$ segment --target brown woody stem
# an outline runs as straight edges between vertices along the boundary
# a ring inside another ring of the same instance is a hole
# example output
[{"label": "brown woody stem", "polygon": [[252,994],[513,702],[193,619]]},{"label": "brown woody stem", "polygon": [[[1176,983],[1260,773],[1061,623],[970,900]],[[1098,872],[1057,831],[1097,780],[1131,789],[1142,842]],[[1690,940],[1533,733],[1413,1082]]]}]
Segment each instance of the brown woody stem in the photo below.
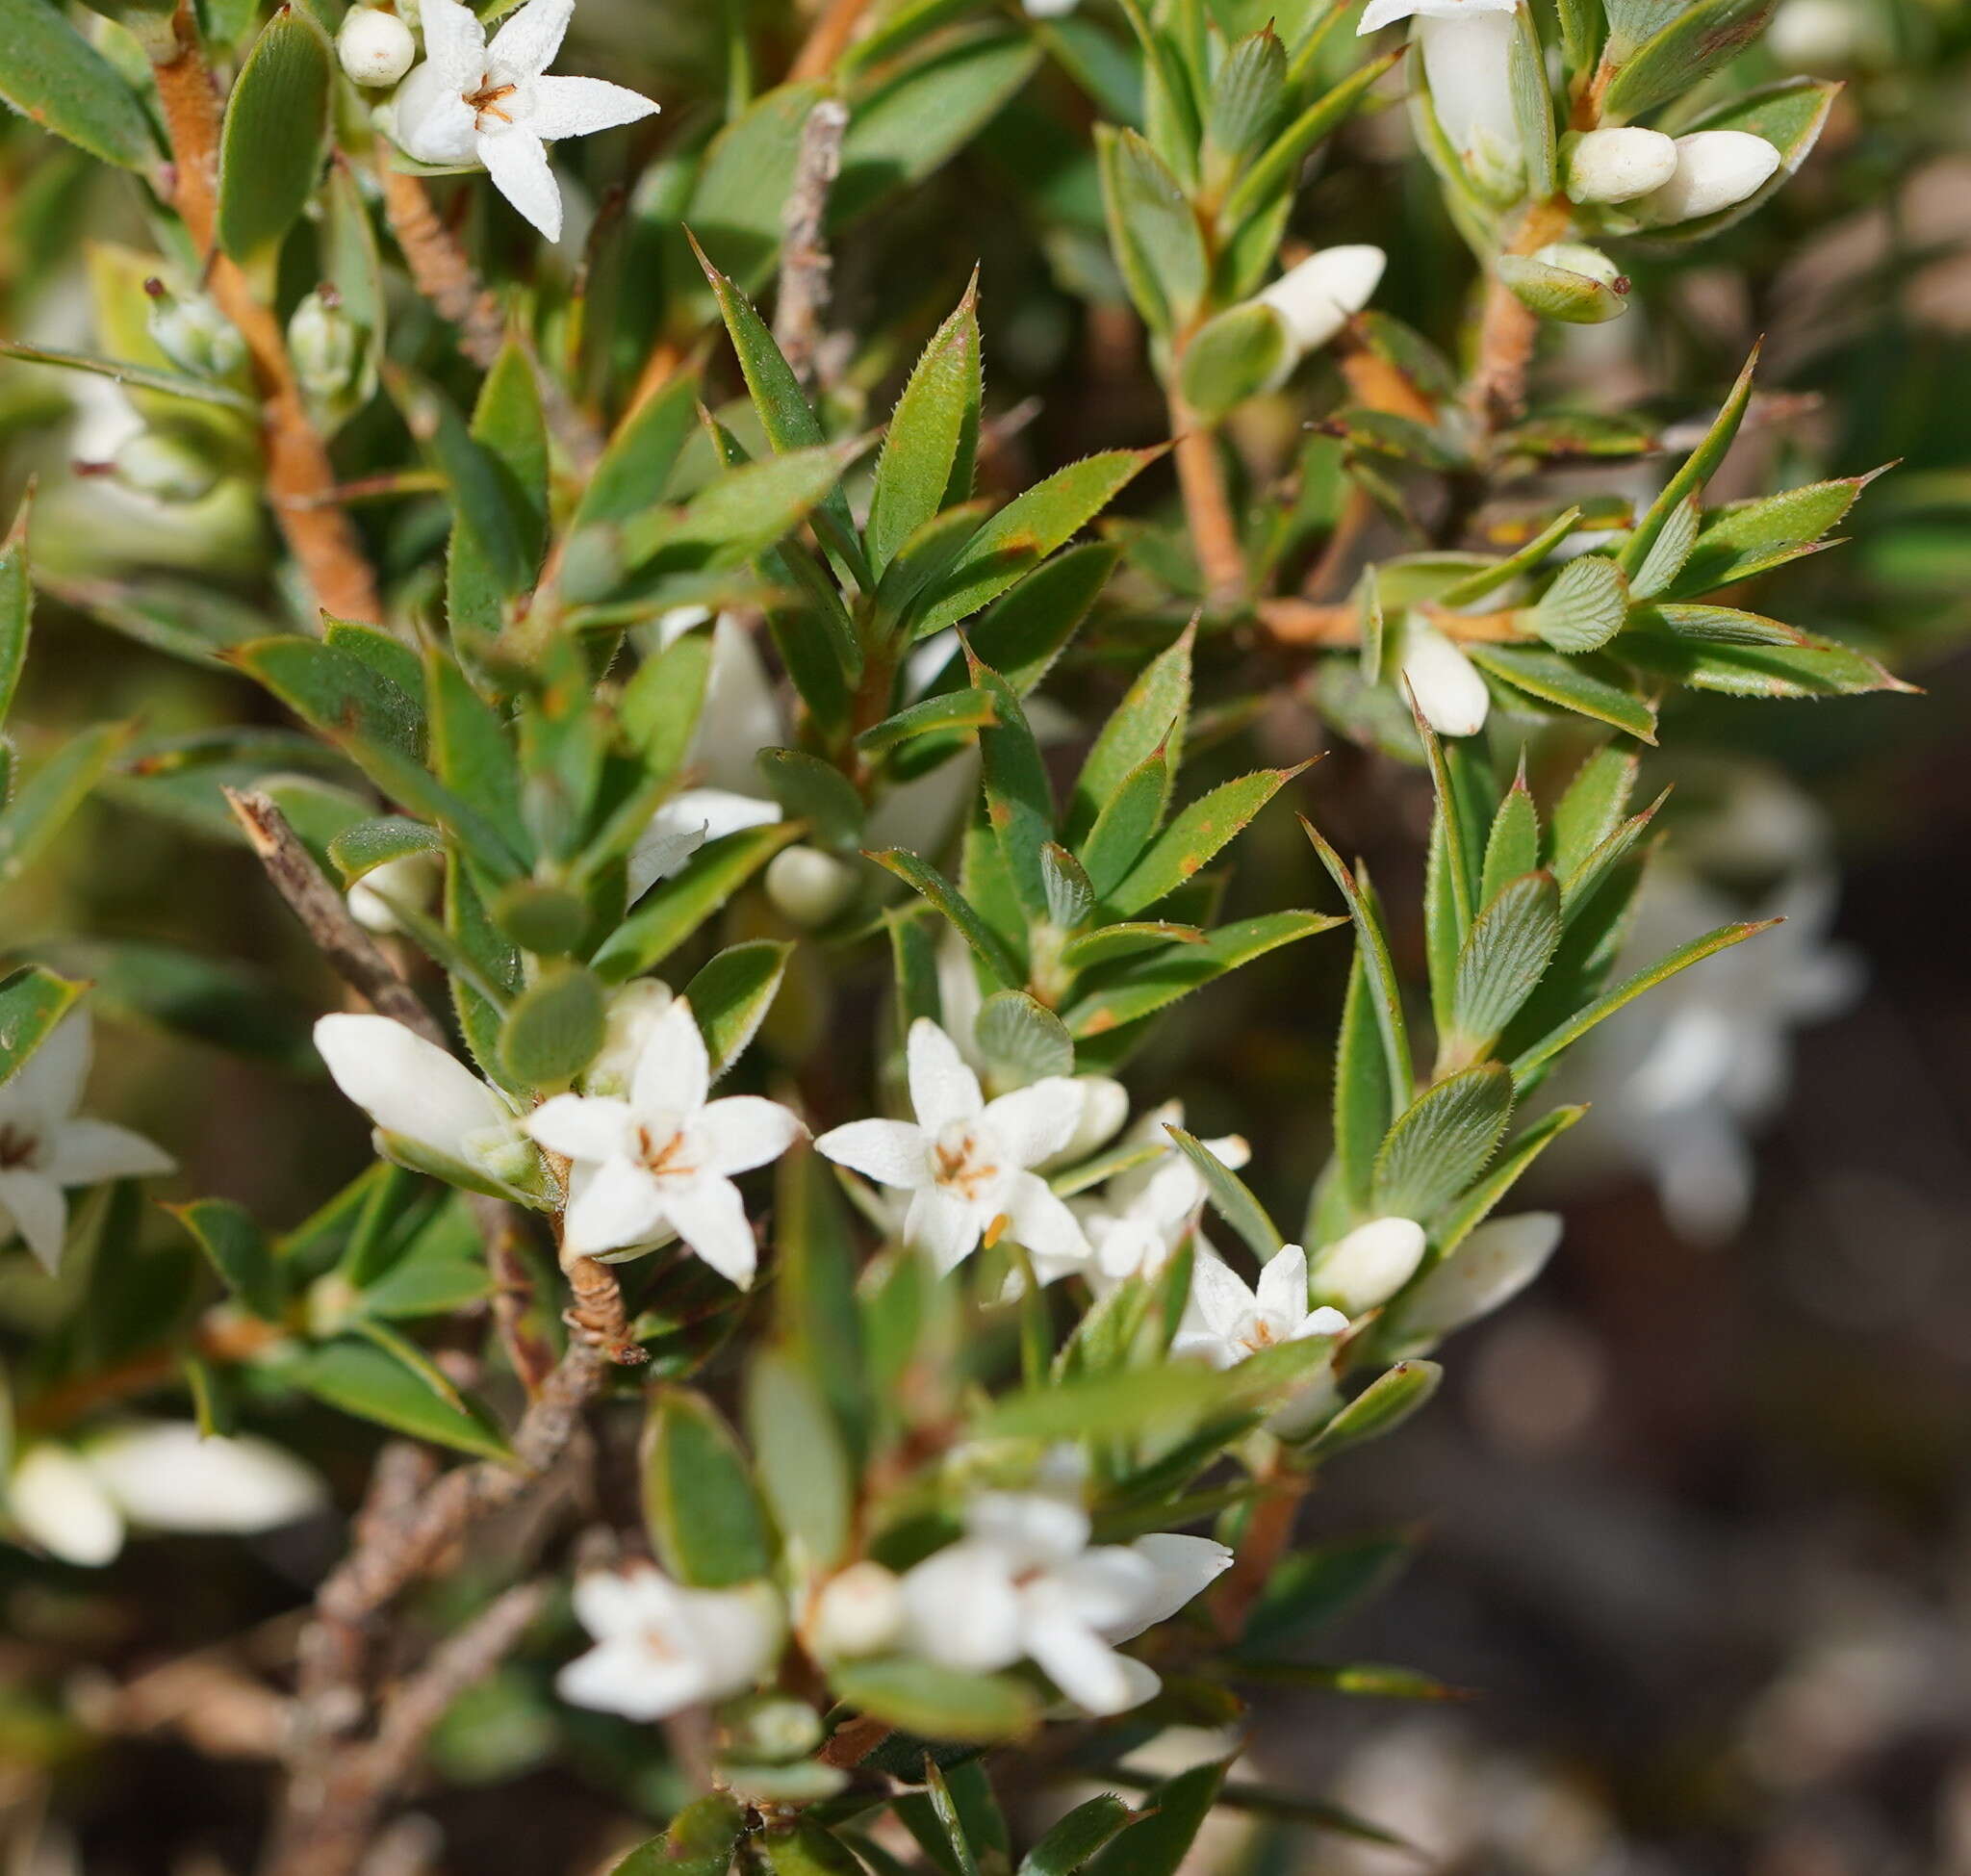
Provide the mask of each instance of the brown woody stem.
[{"label": "brown woody stem", "polygon": [[1213,429],[1190,411],[1173,386],[1168,395],[1169,421],[1173,438],[1173,454],[1187,524],[1210,603],[1221,606],[1235,604],[1244,596],[1248,575]]}]

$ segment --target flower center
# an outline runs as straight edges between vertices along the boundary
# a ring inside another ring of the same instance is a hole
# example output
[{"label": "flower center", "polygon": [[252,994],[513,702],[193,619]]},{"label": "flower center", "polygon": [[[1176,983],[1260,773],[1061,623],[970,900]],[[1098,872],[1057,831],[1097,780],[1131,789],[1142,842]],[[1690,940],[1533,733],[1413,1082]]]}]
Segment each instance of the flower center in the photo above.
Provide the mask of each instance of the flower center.
[{"label": "flower center", "polygon": [[464,100],[476,115],[490,116],[509,124],[513,120],[508,114],[499,108],[500,101],[512,95],[519,88],[514,84],[498,84],[482,81],[480,89],[465,94]]},{"label": "flower center", "polygon": [[9,1123],[0,1125],[0,1170],[13,1170],[32,1164],[38,1158],[41,1144],[38,1135]]},{"label": "flower center", "polygon": [[635,1156],[650,1173],[660,1178],[691,1178],[701,1170],[690,1137],[685,1129],[666,1117],[638,1123],[632,1138],[632,1149]]},{"label": "flower center", "polygon": [[933,1170],[935,1183],[966,1200],[975,1202],[984,1198],[1001,1176],[997,1144],[961,1121],[953,1121],[941,1130],[933,1145]]},{"label": "flower center", "polygon": [[1249,1351],[1255,1352],[1275,1345],[1280,1339],[1272,1323],[1267,1318],[1256,1316],[1250,1320],[1239,1339]]}]

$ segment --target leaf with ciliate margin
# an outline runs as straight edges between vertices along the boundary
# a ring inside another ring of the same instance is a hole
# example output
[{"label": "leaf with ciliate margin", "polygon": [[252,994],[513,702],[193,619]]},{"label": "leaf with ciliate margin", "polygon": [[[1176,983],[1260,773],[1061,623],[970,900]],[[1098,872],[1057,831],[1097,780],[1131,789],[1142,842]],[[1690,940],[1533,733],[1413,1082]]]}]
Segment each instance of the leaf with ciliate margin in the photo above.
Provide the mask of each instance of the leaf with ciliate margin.
[{"label": "leaf with ciliate margin", "polygon": [[1777,0],[1699,0],[1675,16],[1622,61],[1602,94],[1601,120],[1604,125],[1623,125],[1670,99],[1689,92],[1757,39],[1771,16]]},{"label": "leaf with ciliate margin", "polygon": [[1074,1072],[1073,1041],[1060,1017],[1024,990],[999,990],[985,1000],[974,1026],[975,1040],[996,1080],[1020,1087],[1047,1077],[1069,1076]]},{"label": "leaf with ciliate margin", "polygon": [[1637,614],[1637,630],[1624,639],[1624,655],[1646,670],[1692,688],[1754,699],[1785,699],[1913,689],[1872,657],[1840,643],[1756,615],[1727,607],[1683,604],[1658,606]]},{"label": "leaf with ciliate margin", "polygon": [[1690,601],[1719,587],[1746,579],[1819,549],[1824,535],[1844,518],[1859,494],[1881,470],[1867,475],[1805,485],[1762,498],[1732,503],[1702,515],[1696,540],[1676,577],[1659,597],[1668,601]]},{"label": "leaf with ciliate margin", "polygon": [[217,231],[219,244],[234,260],[248,263],[268,260],[308,202],[320,178],[328,133],[335,59],[326,33],[306,8],[283,4],[257,37],[228,94],[218,155]]},{"label": "leaf with ciliate margin", "polygon": [[1483,1170],[1504,1133],[1514,1103],[1514,1078],[1500,1064],[1485,1062],[1445,1078],[1428,1089],[1396,1118],[1378,1152],[1371,1182],[1371,1205],[1377,1215],[1424,1220],[1462,1192]]},{"label": "leaf with ciliate margin", "polygon": [[580,966],[565,965],[543,972],[514,999],[503,1019],[499,1042],[501,1062],[514,1083],[536,1089],[563,1088],[584,1070],[602,1045],[606,1021],[606,995],[601,979]]},{"label": "leaf with ciliate margin", "polygon": [[[1539,601],[1525,614],[1535,633],[1554,650],[1571,655],[1600,649],[1621,631],[1628,614],[1628,583],[1619,566],[1603,556],[1588,554],[1569,562]],[[1659,546],[1671,536],[1668,527],[1658,540]]]},{"label": "leaf with ciliate margin", "polygon": [[1100,1850],[1135,1820],[1136,1814],[1124,1800],[1113,1794],[1104,1794],[1081,1804],[1058,1821],[1022,1860],[1016,1876],[1077,1876]]},{"label": "leaf with ciliate margin", "polygon": [[1206,1186],[1209,1202],[1264,1263],[1283,1247],[1285,1239],[1259,1200],[1237,1172],[1217,1158],[1202,1141],[1181,1128],[1166,1124],[1165,1130],[1181,1153],[1196,1168]]},{"label": "leaf with ciliate margin", "polygon": [[728,1876],[746,1822],[745,1812],[731,1796],[722,1792],[702,1798],[681,1809],[663,1835],[632,1849],[610,1868],[607,1876]]},{"label": "leaf with ciliate margin", "polygon": [[39,965],[24,965],[10,972],[0,983],[0,1086],[18,1072],[84,994],[88,985],[67,980]]},{"label": "leaf with ciliate margin", "polygon": [[1357,953],[1367,971],[1371,1005],[1384,1049],[1387,1084],[1394,1103],[1407,1098],[1415,1079],[1400,990],[1387,938],[1370,893],[1308,820],[1302,817],[1302,828],[1345,899],[1356,930]]},{"label": "leaf with ciliate margin", "polygon": [[0,723],[4,723],[14,697],[29,643],[33,595],[30,583],[27,546],[28,502],[24,502],[0,553]]},{"label": "leaf with ciliate margin", "polygon": [[695,1390],[661,1384],[652,1392],[644,1425],[641,1458],[645,1518],[654,1549],[665,1569],[680,1582],[700,1587],[720,1588],[766,1578],[773,1565],[773,1547],[757,1491],[739,1443],[709,1401]]},{"label": "leaf with ciliate margin", "polygon": [[793,945],[788,941],[754,939],[731,945],[714,955],[692,978],[682,992],[705,1040],[712,1080],[724,1074],[753,1041],[778,993]]},{"label": "leaf with ciliate margin", "polygon": [[904,541],[944,508],[969,496],[983,392],[980,336],[976,312],[976,273],[960,304],[928,344],[895,406],[876,471],[866,531],[867,547],[874,570],[880,575]]},{"label": "leaf with ciliate margin", "polygon": [[1140,1817],[1116,1837],[1088,1866],[1091,1876],[1177,1876],[1219,1797],[1230,1761],[1212,1761],[1165,1780],[1152,1787]]},{"label": "leaf with ciliate margin", "polygon": [[830,1683],[836,1696],[858,1710],[919,1737],[983,1744],[1019,1737],[1033,1731],[1039,1721],[1040,1702],[1033,1687],[1012,1676],[974,1674],[942,1666],[919,1657],[901,1655],[836,1664],[830,1672]]},{"label": "leaf with ciliate margin", "polygon": [[1025,982],[1025,970],[1004,938],[934,866],[908,849],[870,851],[866,857],[901,878],[949,921],[986,968],[1006,987],[1016,988]]},{"label": "leaf with ciliate margin", "polygon": [[447,561],[447,612],[453,630],[497,631],[506,604],[532,589],[547,544],[549,486],[548,438],[539,392],[531,363],[517,342],[508,341],[483,381],[468,431],[459,435],[454,415],[432,440],[450,485],[454,521]]},{"label": "leaf with ciliate margin", "polygon": [[649,891],[591,959],[591,966],[605,983],[616,984],[655,967],[704,922],[721,911],[738,888],[799,835],[796,824],[781,823],[740,831],[702,847],[679,872]]},{"label": "leaf with ciliate margin", "polygon": [[24,117],[50,130],[100,161],[141,173],[161,162],[157,139],[140,97],[119,71],[90,43],[57,6],[46,0],[0,0],[0,96]]},{"label": "leaf with ciliate margin", "polygon": [[511,1455],[506,1440],[484,1408],[468,1399],[455,1405],[432,1388],[427,1377],[377,1341],[342,1338],[322,1345],[277,1370],[279,1378],[345,1413],[378,1424],[396,1432],[481,1457],[504,1460]]},{"label": "leaf with ciliate margin", "polygon": [[1653,245],[1681,244],[1705,240],[1751,215],[1788,183],[1816,145],[1842,87],[1842,82],[1803,78],[1790,79],[1734,98],[1681,129],[1687,132],[1721,129],[1741,131],[1760,137],[1780,151],[1780,164],[1763,185],[1742,200],[1712,215],[1649,232]]},{"label": "leaf with ciliate margin", "polygon": [[254,1316],[266,1322],[279,1322],[287,1299],[288,1273],[275,1249],[256,1221],[243,1207],[224,1199],[209,1198],[185,1205],[166,1207],[185,1226],[228,1290]]},{"label": "leaf with ciliate margin", "polygon": [[1180,767],[1190,699],[1192,656],[1196,630],[1194,620],[1166,650],[1146,665],[1102,728],[1083,763],[1070,799],[1064,823],[1064,836],[1071,846],[1085,840],[1100,813],[1134,771],[1160,750],[1171,774]]},{"label": "leaf with ciliate margin", "polygon": [[1491,900],[1474,924],[1457,959],[1446,1046],[1451,1054],[1466,1058],[1489,1048],[1536,988],[1558,945],[1561,930],[1560,892],[1551,873],[1532,872],[1511,882]]},{"label": "leaf with ciliate margin", "polygon": [[21,784],[0,812],[0,887],[13,883],[36,860],[91,790],[119,751],[127,745],[135,732],[135,724],[104,724],[67,738]]},{"label": "leaf with ciliate margin", "polygon": [[1180,810],[1108,896],[1108,909],[1126,917],[1159,903],[1190,880],[1245,827],[1286,784],[1302,772],[1304,764],[1291,769],[1264,770],[1225,783]]},{"label": "leaf with ciliate margin", "polygon": [[1325,1457],[1394,1430],[1429,1401],[1443,1379],[1443,1370],[1436,1362],[1415,1358],[1396,1363],[1342,1408],[1310,1443],[1309,1450]]},{"label": "leaf with ciliate margin", "polygon": [[1369,978],[1359,942],[1351,963],[1337,1045],[1333,1092],[1333,1125],[1336,1172],[1353,1214],[1362,1216],[1369,1202],[1374,1156],[1395,1116],[1386,1062],[1374,1010]]},{"label": "leaf with ciliate margin", "polygon": [[999,849],[1002,866],[1022,912],[1030,921],[1043,920],[1048,911],[1041,861],[1042,848],[1054,837],[1055,809],[1051,785],[1037,743],[1012,688],[974,657],[970,664],[974,684],[991,699],[995,722],[979,732],[986,812]]},{"label": "leaf with ciliate margin", "polygon": [[1755,344],[1703,439],[1674,474],[1618,551],[1615,563],[1632,578],[1646,561],[1656,541],[1683,502],[1702,492],[1729,450],[1750,401],[1760,347]]},{"label": "leaf with ciliate margin", "polygon": [[[1615,830],[1624,818],[1641,762],[1635,755],[1611,744],[1598,749],[1582,761],[1553,810],[1548,839],[1549,869],[1564,882]],[[1531,856],[1523,864],[1515,865],[1505,877],[1514,877],[1538,863]]]},{"label": "leaf with ciliate margin", "polygon": [[1652,747],[1657,742],[1654,707],[1591,663],[1592,655],[1571,658],[1544,650],[1523,646],[1469,643],[1464,651],[1487,674],[1532,698],[1619,728]]}]

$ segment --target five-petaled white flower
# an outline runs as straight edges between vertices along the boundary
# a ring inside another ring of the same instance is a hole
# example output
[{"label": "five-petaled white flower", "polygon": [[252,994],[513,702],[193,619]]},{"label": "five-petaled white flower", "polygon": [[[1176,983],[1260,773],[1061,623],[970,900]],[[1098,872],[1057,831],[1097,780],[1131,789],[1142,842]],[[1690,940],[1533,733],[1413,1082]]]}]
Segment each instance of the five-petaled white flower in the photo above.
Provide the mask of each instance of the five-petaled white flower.
[{"label": "five-petaled white flower", "polygon": [[682,1586],[647,1562],[624,1572],[601,1571],[579,1577],[573,1592],[574,1609],[597,1645],[560,1670],[556,1690],[570,1703],[644,1721],[659,1719],[695,1705],[749,1689],[769,1676],[783,1643],[783,1621],[778,1598],[765,1583],[712,1590]]},{"label": "five-petaled white flower", "polygon": [[636,121],[659,110],[655,103],[625,88],[597,79],[546,75],[573,17],[574,0],[529,0],[509,17],[488,44],[481,23],[460,0],[423,0],[421,11],[426,57],[403,81],[393,99],[394,136],[409,156],[431,165],[481,164],[512,206],[550,241],[559,241],[562,223],[561,196],[548,161],[545,143]]},{"label": "five-petaled white flower", "polygon": [[[1310,1307],[1307,1258],[1302,1246],[1283,1246],[1263,1268],[1256,1287],[1249,1287],[1222,1259],[1200,1252],[1193,1266],[1191,1292],[1186,1317],[1172,1344],[1172,1355],[1201,1357],[1219,1369],[1228,1369],[1267,1349],[1298,1341],[1337,1337],[1348,1328],[1348,1318],[1332,1306]],[[1324,1414],[1336,1396],[1332,1376],[1324,1371],[1315,1375],[1267,1423],[1274,1431],[1289,1439],[1310,1429]]]},{"label": "five-petaled white flower", "polygon": [[66,1017],[0,1090],[0,1230],[11,1224],[46,1272],[55,1272],[65,1243],[67,1216],[64,1188],[172,1172],[176,1162],[148,1140],[121,1126],[77,1114],[90,1062],[90,1034],[88,1016],[80,1011]]},{"label": "five-petaled white flower", "polygon": [[965,1509],[966,1536],[914,1566],[902,1580],[908,1648],[952,1669],[989,1673],[1029,1658],[1078,1706],[1095,1715],[1124,1711],[1152,1697],[1160,1683],[1155,1672],[1113,1647],[1176,1612],[1230,1564],[1231,1552],[1212,1539],[1160,1532],[1124,1546],[1089,1546],[1090,1519],[1082,1505],[1057,1494],[990,1492],[978,1495]]},{"label": "five-petaled white flower", "polygon": [[905,1241],[929,1252],[940,1273],[954,1269],[986,1239],[990,1244],[1006,1231],[1037,1258],[1080,1263],[1088,1246],[1075,1216],[1032,1169],[1060,1152],[1074,1136],[1082,1117],[1083,1091],[1067,1077],[1048,1077],[986,1103],[977,1076],[944,1030],[926,1017],[912,1023],[907,1049],[909,1083],[917,1123],[873,1118],[848,1123],[822,1136],[815,1144],[827,1157],[886,1186],[910,1192],[903,1233]]},{"label": "five-petaled white flower", "polygon": [[755,1095],[707,1100],[710,1060],[687,998],[670,1000],[649,1031],[632,1070],[627,1097],[565,1093],[549,1099],[526,1118],[527,1131],[542,1146],[574,1162],[563,1239],[570,1253],[588,1255],[642,1244],[667,1225],[704,1262],[743,1289],[750,1286],[756,1265],[757,1245],[732,1176],[779,1158],[805,1131],[795,1114],[778,1103]]}]

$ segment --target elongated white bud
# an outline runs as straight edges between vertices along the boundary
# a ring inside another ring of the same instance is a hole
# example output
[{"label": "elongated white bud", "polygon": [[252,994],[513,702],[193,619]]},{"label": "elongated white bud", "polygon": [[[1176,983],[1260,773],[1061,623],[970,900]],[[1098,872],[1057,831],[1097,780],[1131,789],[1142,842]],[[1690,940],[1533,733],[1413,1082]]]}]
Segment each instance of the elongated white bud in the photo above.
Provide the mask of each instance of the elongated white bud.
[{"label": "elongated white bud", "polygon": [[814,1599],[805,1632],[806,1644],[822,1659],[857,1658],[883,1652],[894,1646],[903,1630],[906,1611],[899,1579],[883,1565],[865,1560],[850,1565],[822,1586]]},{"label": "elongated white bud", "polygon": [[1399,668],[1423,716],[1437,734],[1447,736],[1471,736],[1483,728],[1489,711],[1490,696],[1482,677],[1467,655],[1446,635],[1413,618],[1406,630]]},{"label": "elongated white bud", "polygon": [[338,1014],[320,1018],[314,1030],[315,1042],[338,1087],[384,1130],[471,1166],[486,1130],[512,1126],[513,1115],[499,1095],[453,1056],[393,1019],[369,1015]]},{"label": "elongated white bud", "polygon": [[1318,250],[1259,295],[1260,300],[1279,313],[1287,325],[1295,360],[1332,339],[1349,318],[1366,306],[1381,278],[1387,262],[1384,250],[1371,244],[1356,244]]},{"label": "elongated white bud", "polygon": [[1423,1257],[1426,1242],[1424,1231],[1416,1221],[1400,1217],[1384,1217],[1363,1224],[1318,1253],[1311,1277],[1311,1292],[1318,1300],[1352,1316],[1379,1306],[1406,1283]]},{"label": "elongated white bud", "polygon": [[1439,1338],[1497,1309],[1536,1277],[1559,1243],[1563,1224],[1557,1213],[1535,1212],[1489,1221],[1477,1227],[1450,1257],[1431,1271],[1419,1284],[1403,1307],[1400,1326],[1404,1338]]},{"label": "elongated white bud", "polygon": [[348,389],[356,372],[359,344],[359,331],[331,291],[324,290],[309,293],[299,301],[290,319],[287,335],[289,352],[303,389],[315,398],[335,398]]},{"label": "elongated white bud", "polygon": [[1475,187],[1490,200],[1507,205],[1524,191],[1523,144],[1512,95],[1511,58],[1520,23],[1511,12],[1485,11],[1449,17],[1420,15],[1415,28],[1435,115],[1446,140],[1461,158]]},{"label": "elongated white bud", "polygon": [[855,871],[840,859],[809,846],[798,845],[781,851],[768,865],[764,883],[769,899],[792,923],[809,931],[825,926],[841,913],[857,895],[858,882]]},{"label": "elongated white bud", "polygon": [[1780,160],[1778,148],[1760,137],[1745,132],[1712,131],[1688,134],[1676,140],[1677,165],[1670,181],[1638,201],[1635,212],[1641,219],[1654,225],[1676,224],[1717,213],[1749,198],[1777,171]]},{"label": "elongated white bud", "polygon": [[1566,156],[1566,193],[1578,203],[1616,203],[1633,200],[1668,184],[1677,168],[1677,155],[1676,141],[1661,132],[1639,127],[1592,130],[1572,141]]},{"label": "elongated white bud", "polygon": [[346,14],[337,37],[337,51],[344,70],[355,84],[380,89],[397,84],[416,61],[417,45],[408,25],[395,14],[371,7],[354,7]]}]

